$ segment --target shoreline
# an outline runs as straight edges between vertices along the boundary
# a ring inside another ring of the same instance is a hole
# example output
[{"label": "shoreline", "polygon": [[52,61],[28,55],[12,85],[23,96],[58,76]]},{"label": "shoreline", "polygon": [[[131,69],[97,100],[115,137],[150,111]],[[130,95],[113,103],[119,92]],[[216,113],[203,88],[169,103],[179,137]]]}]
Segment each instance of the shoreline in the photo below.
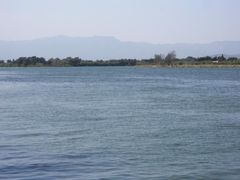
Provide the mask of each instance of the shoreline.
[{"label": "shoreline", "polygon": [[203,64],[195,65],[187,64],[189,65],[185,64],[186,65],[182,64],[184,65],[167,65],[169,66],[163,65],[135,65],[138,67],[144,67],[159,68],[240,68],[240,64],[232,65],[234,64]]},{"label": "shoreline", "polygon": [[117,65],[113,66],[108,65],[104,66],[105,65],[100,66],[96,65],[82,66],[0,66],[0,68],[67,68],[72,67],[70,68],[77,67],[133,67],[158,68],[240,68],[240,64],[234,64],[236,65],[230,64],[203,64],[195,65],[191,64],[175,65],[150,65],[144,64],[142,65],[134,65],[116,66]]}]

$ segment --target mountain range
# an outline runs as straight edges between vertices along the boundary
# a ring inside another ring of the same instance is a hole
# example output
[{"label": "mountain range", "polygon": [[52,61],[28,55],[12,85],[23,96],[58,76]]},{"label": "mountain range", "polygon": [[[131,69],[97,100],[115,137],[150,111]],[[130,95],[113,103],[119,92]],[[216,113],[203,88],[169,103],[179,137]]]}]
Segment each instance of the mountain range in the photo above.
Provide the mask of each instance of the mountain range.
[{"label": "mountain range", "polygon": [[177,54],[177,57],[181,58],[189,56],[199,57],[200,56],[211,56],[223,54],[228,57],[231,56],[240,57],[240,41],[223,41],[201,44],[178,43],[176,44],[155,44],[139,42],[133,42],[121,41],[113,37],[107,36],[79,37],[57,36],[53,37],[41,38],[32,40],[10,41],[0,41],[0,59],[11,59],[20,57],[25,56],[36,56],[48,58],[57,57],[62,58],[71,56],[72,57],[79,57],[83,59],[88,59],[92,60],[101,59],[111,59],[134,58],[139,59],[150,58],[154,56],[154,54],[166,54],[170,51],[175,50]]}]

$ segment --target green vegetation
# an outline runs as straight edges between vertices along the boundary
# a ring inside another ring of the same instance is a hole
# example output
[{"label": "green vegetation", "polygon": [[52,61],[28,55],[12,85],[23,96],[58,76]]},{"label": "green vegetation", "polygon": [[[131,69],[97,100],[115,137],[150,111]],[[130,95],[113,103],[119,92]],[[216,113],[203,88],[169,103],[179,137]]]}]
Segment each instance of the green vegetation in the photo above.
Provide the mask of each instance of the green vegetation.
[{"label": "green vegetation", "polygon": [[133,59],[109,60],[108,61],[100,60],[95,61],[89,60],[83,60],[77,57],[74,58],[70,57],[65,58],[61,59],[57,58],[52,58],[48,60],[45,59],[45,58],[33,56],[34,57],[21,57],[15,60],[16,59],[11,60],[3,61],[5,60],[0,60],[0,67],[69,67],[88,66],[133,66],[137,64],[137,60]]},{"label": "green vegetation", "polygon": [[195,58],[196,57],[190,57],[179,59],[177,59],[175,51],[172,51],[165,56],[161,54],[155,54],[154,58],[138,60],[134,59],[107,60],[95,60],[97,61],[89,60],[83,60],[77,57],[73,58],[69,57],[61,59],[57,58],[53,58],[46,60],[45,58],[33,56],[34,57],[21,57],[17,59],[7,60],[0,60],[0,67],[68,67],[91,66],[148,66],[171,67],[202,67],[200,66],[207,67],[213,67],[236,66],[240,66],[240,59],[235,57],[225,58],[224,55],[212,57],[208,56]]}]

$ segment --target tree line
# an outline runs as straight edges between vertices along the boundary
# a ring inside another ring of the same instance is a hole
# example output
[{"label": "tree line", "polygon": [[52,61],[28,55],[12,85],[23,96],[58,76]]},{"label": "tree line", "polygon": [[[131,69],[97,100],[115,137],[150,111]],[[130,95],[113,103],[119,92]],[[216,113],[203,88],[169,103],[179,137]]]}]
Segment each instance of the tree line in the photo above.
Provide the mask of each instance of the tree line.
[{"label": "tree line", "polygon": [[162,54],[155,54],[153,58],[140,60],[134,59],[126,59],[104,60],[83,60],[78,57],[69,57],[61,59],[59,58],[51,58],[47,60],[42,57],[31,56],[33,57],[20,57],[16,59],[6,60],[0,60],[0,66],[3,67],[60,67],[67,67],[90,66],[127,66],[146,65],[150,65],[171,66],[184,65],[213,64],[236,64],[240,65],[240,59],[233,57],[227,58],[223,56],[225,55],[210,57],[211,56],[199,57],[192,57],[190,56],[182,59],[178,59],[175,51],[171,51],[166,56]]},{"label": "tree line", "polygon": [[5,60],[0,60],[0,66],[17,67],[35,67],[33,66],[40,67],[44,66],[51,67],[67,67],[90,66],[132,66],[136,65],[137,60],[135,59],[130,59],[110,60],[105,60],[107,61],[101,60],[95,60],[97,61],[89,60],[82,60],[81,58],[77,57],[69,57],[61,59],[59,58],[51,58],[47,60],[45,58],[41,57],[31,56],[33,57],[21,57],[16,59],[4,61]]}]

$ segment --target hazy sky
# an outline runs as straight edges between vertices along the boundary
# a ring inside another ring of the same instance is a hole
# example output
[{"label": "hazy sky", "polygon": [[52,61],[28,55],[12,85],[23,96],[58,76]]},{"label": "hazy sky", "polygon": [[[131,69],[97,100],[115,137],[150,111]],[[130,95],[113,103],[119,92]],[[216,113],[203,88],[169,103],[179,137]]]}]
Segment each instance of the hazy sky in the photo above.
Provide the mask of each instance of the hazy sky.
[{"label": "hazy sky", "polygon": [[128,41],[140,41],[157,43],[196,42],[206,42],[228,40],[240,40],[240,0],[0,0],[0,40],[10,40],[31,39],[41,37],[61,35],[76,36],[92,36],[96,35],[113,36],[121,40]]}]

